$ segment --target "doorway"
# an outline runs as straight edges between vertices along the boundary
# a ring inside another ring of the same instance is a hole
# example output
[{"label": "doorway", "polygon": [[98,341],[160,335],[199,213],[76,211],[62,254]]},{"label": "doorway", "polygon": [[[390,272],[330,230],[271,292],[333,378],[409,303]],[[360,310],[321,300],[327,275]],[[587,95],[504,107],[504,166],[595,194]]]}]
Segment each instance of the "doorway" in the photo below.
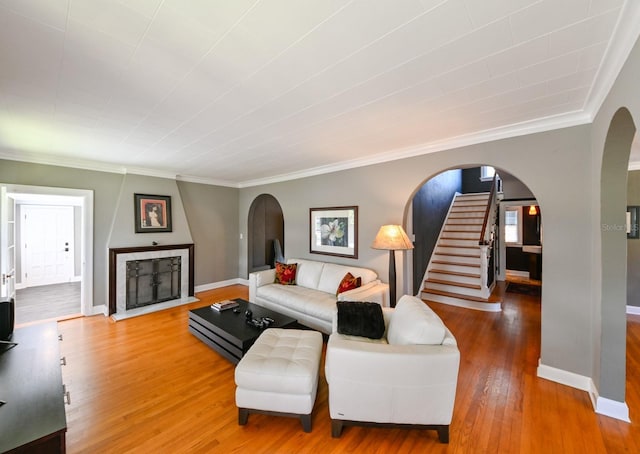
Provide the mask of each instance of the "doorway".
[{"label": "doorway", "polygon": [[[1,216],[2,229],[10,233],[4,238],[12,238],[15,268],[13,275],[16,279],[16,324],[54,318],[63,318],[70,315],[93,315],[93,192],[88,190],[0,184],[4,197],[3,206],[12,206],[12,216]],[[34,246],[41,251],[30,256],[23,251]],[[56,247],[49,251],[47,244],[36,245],[42,243],[56,243]],[[32,216],[33,223],[25,222],[24,214]],[[3,267],[8,255],[3,253],[0,262]],[[25,317],[19,316],[21,306],[25,306]],[[25,235],[32,238],[25,244]],[[34,239],[33,234],[41,237]],[[46,229],[39,229],[43,224]]]}]

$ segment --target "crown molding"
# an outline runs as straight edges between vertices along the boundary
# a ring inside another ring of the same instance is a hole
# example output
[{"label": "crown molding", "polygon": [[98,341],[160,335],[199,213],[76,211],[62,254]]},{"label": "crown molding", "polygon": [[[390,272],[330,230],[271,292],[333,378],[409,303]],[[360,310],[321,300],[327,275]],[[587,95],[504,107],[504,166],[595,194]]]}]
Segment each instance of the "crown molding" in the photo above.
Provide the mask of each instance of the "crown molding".
[{"label": "crown molding", "polygon": [[175,180],[181,181],[200,184],[228,187],[237,188],[241,187],[239,183],[226,180],[213,179],[193,176],[185,175],[177,175]]},{"label": "crown molding", "polygon": [[613,86],[615,81],[640,35],[640,2],[634,1],[626,1],[620,13],[611,39],[608,44],[605,54],[594,80],[594,82],[588,95],[584,110],[591,115],[592,122]]},{"label": "crown molding", "polygon": [[570,113],[556,115],[469,134],[463,135],[440,141],[423,144],[413,147],[393,150],[364,158],[345,161],[332,165],[322,166],[298,172],[294,172],[261,179],[250,180],[239,183],[240,188],[276,183],[361,167],[393,161],[483,143],[576,126],[590,123],[592,119],[590,115],[582,111],[575,111]]}]

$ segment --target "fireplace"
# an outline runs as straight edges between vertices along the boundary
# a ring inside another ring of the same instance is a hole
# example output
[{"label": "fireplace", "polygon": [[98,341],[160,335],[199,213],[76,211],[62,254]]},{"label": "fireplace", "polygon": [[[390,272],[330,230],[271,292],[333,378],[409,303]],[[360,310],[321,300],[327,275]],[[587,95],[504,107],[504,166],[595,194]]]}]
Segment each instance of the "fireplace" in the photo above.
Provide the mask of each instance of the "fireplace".
[{"label": "fireplace", "polygon": [[173,256],[175,257],[157,258],[126,261],[126,293],[125,306],[127,310],[176,299],[181,298],[181,256]]},{"label": "fireplace", "polygon": [[109,315],[122,316],[154,306],[173,301],[180,302],[194,296],[194,244],[179,244],[175,245],[150,246],[123,248],[109,248]]}]

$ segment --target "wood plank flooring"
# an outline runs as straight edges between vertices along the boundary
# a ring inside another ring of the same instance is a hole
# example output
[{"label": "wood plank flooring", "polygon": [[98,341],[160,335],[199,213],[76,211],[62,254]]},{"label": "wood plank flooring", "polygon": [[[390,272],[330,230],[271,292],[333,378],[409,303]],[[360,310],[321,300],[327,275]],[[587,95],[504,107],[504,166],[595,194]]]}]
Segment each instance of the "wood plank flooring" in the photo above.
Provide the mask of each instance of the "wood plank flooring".
[{"label": "wood plank flooring", "polygon": [[65,338],[59,348],[69,364],[63,367],[63,379],[71,393],[71,405],[67,406],[67,445],[69,453],[262,453],[406,453],[420,451],[438,453],[605,453],[640,452],[640,317],[629,315],[627,400],[634,423],[629,424],[595,414],[586,393],[536,377],[540,340],[540,303],[536,297],[506,293],[502,313],[483,312],[430,303],[457,337],[461,351],[461,369],[449,445],[440,444],[434,431],[347,427],[339,439],[331,438],[326,383],[322,365],[318,396],[314,410],[312,433],[304,433],[298,419],[251,414],[247,426],[238,426],[234,397],[234,366],[187,332],[188,310],[221,299],[247,296],[246,286],[232,286],[200,294],[200,302],[114,323],[102,316],[61,321],[58,328]]}]

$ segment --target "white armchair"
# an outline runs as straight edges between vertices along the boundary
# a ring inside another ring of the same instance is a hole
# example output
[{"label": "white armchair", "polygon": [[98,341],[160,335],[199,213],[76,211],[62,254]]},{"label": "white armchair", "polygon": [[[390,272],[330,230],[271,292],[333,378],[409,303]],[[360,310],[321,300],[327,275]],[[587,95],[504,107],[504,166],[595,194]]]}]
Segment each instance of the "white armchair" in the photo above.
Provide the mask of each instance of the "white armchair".
[{"label": "white armchair", "polygon": [[341,334],[334,330],[327,344],[325,369],[329,390],[329,405],[333,437],[340,437],[344,425],[385,425],[397,427],[432,429],[437,430],[440,442],[448,443],[456,391],[460,356],[455,339],[436,314],[423,302],[417,298],[406,295],[400,299],[395,309],[383,308],[387,331],[382,339],[374,340]]}]

